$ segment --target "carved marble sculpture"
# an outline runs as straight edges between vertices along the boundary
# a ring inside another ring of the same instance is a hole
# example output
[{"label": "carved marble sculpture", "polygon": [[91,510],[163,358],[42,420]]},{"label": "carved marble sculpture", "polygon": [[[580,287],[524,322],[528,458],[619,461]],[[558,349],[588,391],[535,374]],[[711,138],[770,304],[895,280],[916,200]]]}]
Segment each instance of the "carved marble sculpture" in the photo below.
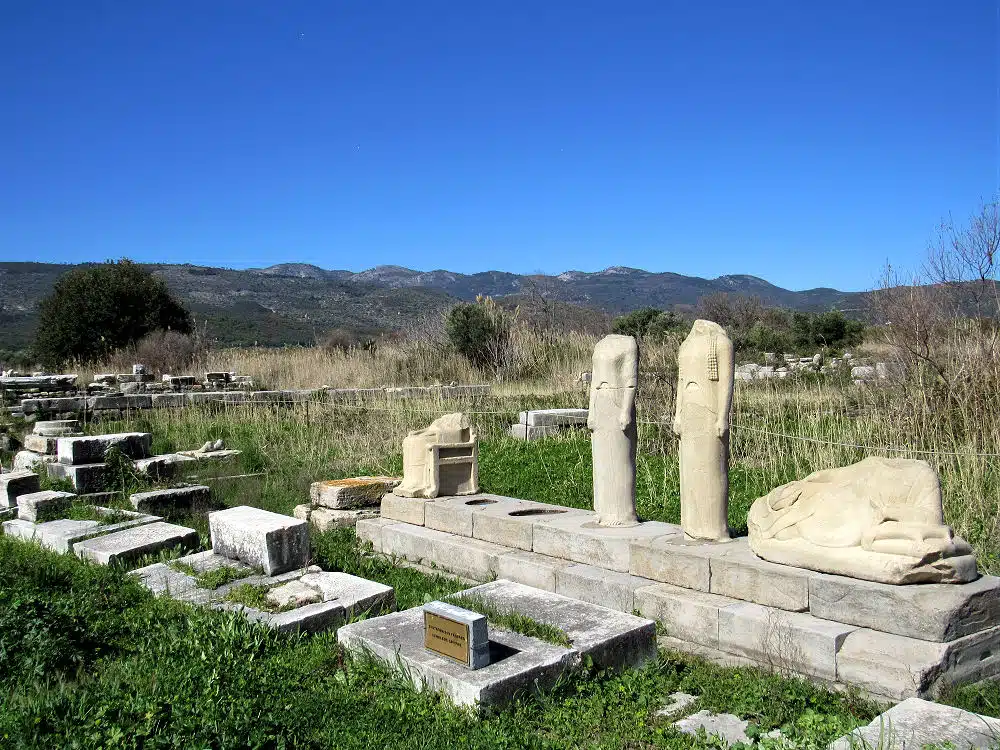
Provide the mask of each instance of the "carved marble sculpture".
[{"label": "carved marble sculpture", "polygon": [[976,560],[969,545],[944,524],[938,476],[926,461],[872,457],[852,465],[813,473],[806,478],[778,487],[752,504],[748,519],[750,547],[759,557],[770,561],[823,572],[890,584],[967,582],[977,578]]},{"label": "carved marble sculpture", "polygon": [[734,347],[722,326],[710,321],[697,320],[679,350],[678,359],[679,372],[673,430],[680,438],[679,456],[681,513],[681,527],[687,536],[696,539],[719,541],[729,538],[728,505],[729,422],[734,380]]},{"label": "carved marble sculpture", "polygon": [[452,413],[438,418],[426,429],[410,432],[403,442],[404,477],[402,483],[392,491],[396,495],[405,497],[432,498],[442,496],[474,494],[478,492],[478,445],[476,432],[463,413]]},{"label": "carved marble sculpture", "polygon": [[588,420],[588,427],[592,432],[593,478],[594,507],[599,526],[630,526],[638,523],[635,506],[636,445],[637,439],[635,400],[638,377],[638,346],[633,336],[609,335],[600,340],[594,349]]}]

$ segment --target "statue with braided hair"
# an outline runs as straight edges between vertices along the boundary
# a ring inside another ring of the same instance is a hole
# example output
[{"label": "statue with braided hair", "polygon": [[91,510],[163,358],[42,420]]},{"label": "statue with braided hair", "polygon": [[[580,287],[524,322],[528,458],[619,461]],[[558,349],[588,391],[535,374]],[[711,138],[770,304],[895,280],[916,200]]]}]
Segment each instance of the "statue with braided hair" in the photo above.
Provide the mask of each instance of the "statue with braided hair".
[{"label": "statue with braided hair", "polygon": [[687,536],[694,539],[718,541],[730,538],[727,520],[728,506],[729,423],[734,380],[734,347],[724,329],[713,321],[697,320],[679,350],[678,359],[679,373],[673,429],[680,438],[679,458],[680,472],[681,527]]}]

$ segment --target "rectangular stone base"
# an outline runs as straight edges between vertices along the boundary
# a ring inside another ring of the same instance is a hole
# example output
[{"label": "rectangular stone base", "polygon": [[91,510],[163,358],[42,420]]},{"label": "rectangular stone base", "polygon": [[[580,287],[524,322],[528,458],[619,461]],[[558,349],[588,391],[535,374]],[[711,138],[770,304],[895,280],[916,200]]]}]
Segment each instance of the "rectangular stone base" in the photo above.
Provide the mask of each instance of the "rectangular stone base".
[{"label": "rectangular stone base", "polygon": [[[594,556],[606,564],[602,567],[379,517],[357,522],[358,539],[370,542],[375,551],[430,568],[484,581],[498,576],[577,599],[658,620],[685,650],[717,651],[727,657],[834,684],[842,682],[857,685],[878,696],[898,700],[913,696],[935,696],[944,686],[972,682],[1000,675],[1000,619],[995,614],[998,580],[989,576],[965,585],[892,586],[817,574],[756,559],[741,540],[715,545],[686,542],[672,533],[637,535],[635,540],[584,528],[580,536],[588,545],[595,539],[607,550],[621,550],[621,542],[630,543],[629,566],[652,577],[619,571],[622,557]],[[476,526],[486,510],[470,510],[459,502],[452,527],[461,531]],[[567,514],[559,526],[572,537],[581,523]],[[498,514],[514,500],[501,498],[493,506]],[[831,605],[836,597],[853,602],[848,609]],[[434,500],[437,508],[462,498]],[[813,601],[826,618],[808,611]],[[659,583],[655,576],[689,584]],[[435,511],[435,524],[449,523]],[[561,551],[571,553],[575,541]]]},{"label": "rectangular stone base", "polygon": [[75,543],[73,549],[77,556],[101,564],[107,565],[135,560],[143,556],[178,547],[194,550],[198,545],[199,538],[196,530],[159,521],[154,523],[120,531]]},{"label": "rectangular stone base", "polygon": [[125,516],[126,520],[113,524],[101,524],[95,520],[58,519],[39,523],[35,523],[21,519],[5,522],[3,526],[4,534],[29,541],[34,541],[51,550],[64,553],[72,550],[75,543],[99,536],[156,522],[162,520],[157,516],[121,511],[113,511],[107,508],[95,507],[96,511],[102,513],[119,513]]}]

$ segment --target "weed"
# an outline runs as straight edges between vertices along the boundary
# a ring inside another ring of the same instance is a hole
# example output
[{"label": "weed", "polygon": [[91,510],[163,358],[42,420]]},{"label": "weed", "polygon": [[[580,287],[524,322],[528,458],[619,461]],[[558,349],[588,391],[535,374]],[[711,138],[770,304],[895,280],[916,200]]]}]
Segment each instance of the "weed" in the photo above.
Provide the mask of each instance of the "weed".
[{"label": "weed", "polygon": [[547,623],[541,622],[512,609],[499,606],[480,596],[469,594],[457,594],[444,599],[445,602],[484,615],[489,623],[519,634],[535,638],[556,645],[568,648],[573,644],[567,633],[562,629]]}]

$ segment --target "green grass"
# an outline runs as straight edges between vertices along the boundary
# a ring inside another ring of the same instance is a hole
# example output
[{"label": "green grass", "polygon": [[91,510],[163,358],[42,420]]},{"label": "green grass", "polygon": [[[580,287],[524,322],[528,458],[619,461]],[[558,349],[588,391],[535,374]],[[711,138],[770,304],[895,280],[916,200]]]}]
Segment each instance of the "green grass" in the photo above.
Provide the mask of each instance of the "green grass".
[{"label": "green grass", "polygon": [[74,502],[65,513],[64,517],[68,519],[79,520],[90,520],[98,522],[101,525],[110,525],[124,522],[130,519],[121,510],[113,509],[103,512],[99,511],[97,507],[89,504],[78,502]]},{"label": "green grass", "polygon": [[[504,709],[486,712],[481,718],[451,705],[439,695],[416,691],[398,674],[343,653],[332,635],[282,636],[233,614],[192,607],[151,595],[123,571],[91,565],[15,540],[0,538],[0,743],[1,747],[22,748],[390,748],[682,748],[696,744],[656,715],[671,692],[682,690],[699,696],[698,708],[741,714],[760,732],[779,727],[798,748],[821,748],[850,729],[871,720],[876,708],[852,695],[832,694],[805,683],[750,669],[725,669],[666,651],[644,668],[615,675],[583,670],[538,696],[523,695]],[[393,580],[408,579],[403,599],[439,598],[440,580],[407,570]],[[337,555],[346,535],[317,546],[316,559],[327,556],[384,570],[381,562]]]},{"label": "green grass", "polygon": [[535,638],[556,645],[568,648],[573,644],[567,633],[560,628],[537,620],[508,608],[499,607],[481,596],[457,594],[446,598],[445,602],[486,616],[488,623],[519,634]]},{"label": "green grass", "polygon": [[245,583],[231,589],[225,596],[225,601],[236,604],[240,604],[258,610],[271,612],[277,609],[267,598],[267,594],[269,590],[268,586]]},{"label": "green grass", "polygon": [[240,579],[256,574],[262,573],[262,571],[247,571],[246,569],[229,566],[221,566],[211,570],[200,572],[188,564],[178,561],[172,561],[169,566],[194,578],[198,586],[205,589],[214,590]]}]

